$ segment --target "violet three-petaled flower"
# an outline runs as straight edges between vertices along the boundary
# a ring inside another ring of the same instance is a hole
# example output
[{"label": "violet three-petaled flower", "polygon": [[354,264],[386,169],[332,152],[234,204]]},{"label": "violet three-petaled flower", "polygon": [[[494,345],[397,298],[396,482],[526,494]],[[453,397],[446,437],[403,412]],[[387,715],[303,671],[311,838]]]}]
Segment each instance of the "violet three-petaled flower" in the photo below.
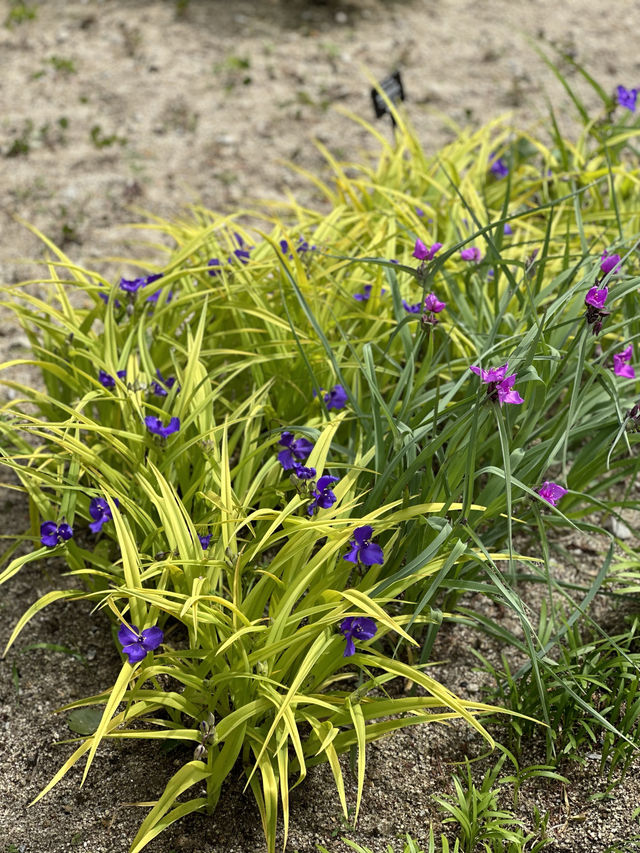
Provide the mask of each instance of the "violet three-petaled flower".
[{"label": "violet three-petaled flower", "polygon": [[145,425],[150,432],[163,438],[167,437],[173,433],[177,432],[180,428],[180,419],[177,417],[172,417],[166,426],[163,425],[162,420],[158,417],[149,415],[145,417]]},{"label": "violet three-petaled flower", "polygon": [[360,616],[362,617],[346,617],[340,624],[339,629],[346,640],[346,646],[342,657],[349,657],[355,654],[355,645],[354,640],[370,640],[377,632],[377,627],[374,620],[368,617]]},{"label": "violet three-petaled flower", "polygon": [[332,387],[324,396],[324,401],[328,410],[334,409],[338,410],[344,408],[348,400],[348,396],[343,386],[338,384]]},{"label": "violet three-petaled flower", "polygon": [[212,537],[212,534],[198,534],[198,538],[203,550],[206,550],[209,546],[210,541]]},{"label": "violet three-petaled flower", "polygon": [[[89,507],[89,513],[94,520],[89,525],[90,530],[94,533],[100,532],[104,524],[113,519],[111,508],[105,498],[100,497],[96,497],[91,500]],[[114,502],[117,508],[119,505],[119,500],[114,497]]]},{"label": "violet three-petaled flower", "polygon": [[156,369],[157,380],[153,380],[151,384],[151,390],[154,395],[164,397],[168,395],[168,393],[174,385],[176,381],[176,377],[172,377],[164,378],[159,369]]},{"label": "violet three-petaled flower", "polygon": [[614,372],[616,376],[627,378],[635,379],[635,371],[630,362],[633,360],[633,344],[629,344],[621,353],[617,353],[613,355],[614,367]]},{"label": "violet three-petaled flower", "polygon": [[500,157],[494,159],[492,154],[492,160],[491,164],[489,168],[491,173],[497,178],[499,179],[503,178],[507,176],[509,172],[509,168],[504,159]]},{"label": "violet three-petaled flower", "polygon": [[622,85],[618,85],[616,91],[618,105],[631,111],[631,112],[635,112],[638,92],[637,88],[628,89]]},{"label": "violet three-petaled flower", "polygon": [[369,525],[365,525],[354,529],[353,538],[350,542],[350,550],[342,559],[355,563],[360,563],[367,566],[378,564],[383,564],[384,558],[382,548],[377,544],[370,540],[374,529]]},{"label": "violet three-petaled flower", "polygon": [[406,312],[416,314],[421,313],[422,307],[420,302],[414,304],[410,304],[405,300],[403,298],[402,303],[403,307]]},{"label": "violet three-petaled flower", "polygon": [[568,490],[553,482],[549,481],[545,481],[537,492],[543,499],[555,507],[560,499],[566,494]]},{"label": "violet three-petaled flower", "polygon": [[293,433],[287,431],[283,431],[278,443],[286,449],[280,451],[277,458],[285,471],[295,469],[298,465],[306,460],[313,449],[314,444],[305,438],[294,439]]},{"label": "violet three-petaled flower", "polygon": [[[115,387],[116,383],[113,376],[102,369],[99,370],[98,378],[99,382],[107,389],[111,389]],[[116,375],[119,378],[124,380],[126,376],[126,370],[118,370]]]},{"label": "violet three-petaled flower", "polygon": [[323,475],[317,482],[316,487],[311,495],[312,499],[307,509],[308,515],[313,515],[318,508],[326,509],[330,508],[337,500],[336,496],[331,489],[332,484],[339,482],[339,478],[329,475]]},{"label": "violet three-petaled flower", "polygon": [[368,284],[363,286],[363,292],[354,294],[353,297],[356,301],[364,302],[369,300],[371,293],[372,285]]},{"label": "violet three-petaled flower", "polygon": [[41,534],[41,544],[48,547],[54,547],[72,538],[73,531],[71,526],[64,522],[59,525],[52,521],[46,521],[41,524],[40,532]]},{"label": "violet three-petaled flower", "polygon": [[144,629],[140,632],[136,625],[132,625],[122,624],[118,631],[118,640],[122,646],[123,653],[127,655],[130,664],[136,663],[144,659],[149,651],[157,649],[164,639],[164,633],[162,629],[157,626]]}]

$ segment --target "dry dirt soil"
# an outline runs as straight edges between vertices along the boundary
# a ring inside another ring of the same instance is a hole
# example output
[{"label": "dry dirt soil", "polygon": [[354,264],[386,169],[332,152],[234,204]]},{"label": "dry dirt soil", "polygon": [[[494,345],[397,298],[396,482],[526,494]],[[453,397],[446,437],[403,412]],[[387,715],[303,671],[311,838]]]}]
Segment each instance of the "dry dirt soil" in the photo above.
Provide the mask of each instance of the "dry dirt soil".
[{"label": "dry dirt soil", "polygon": [[[472,0],[234,1],[88,0],[2,1],[0,9],[0,53],[0,281],[10,284],[26,277],[26,260],[42,256],[41,245],[15,218],[34,224],[82,264],[115,276],[125,270],[108,256],[146,256],[121,224],[141,218],[132,206],[171,218],[188,202],[228,211],[259,198],[284,198],[290,191],[309,204],[319,203],[311,186],[284,161],[321,174],[325,164],[312,140],[319,139],[337,156],[358,161],[376,148],[369,134],[334,108],[341,107],[373,121],[367,71],[377,79],[400,67],[407,92],[406,109],[428,152],[452,138],[455,124],[472,127],[507,111],[519,125],[541,127],[549,100],[569,128],[573,117],[565,94],[535,50],[536,45],[554,56],[551,42],[581,62],[606,89],[639,84],[640,66],[634,32],[639,10],[630,0]],[[126,804],[155,799],[184,756],[144,744],[104,746],[83,788],[77,768],[34,808],[26,808],[72,750],[55,742],[71,735],[64,717],[52,714],[62,703],[97,692],[113,682],[120,660],[105,620],[77,604],[53,606],[34,619],[0,667],[0,853],[125,853],[145,810]],[[452,762],[482,749],[465,728],[415,728],[371,747],[360,823],[350,835],[379,853],[403,831],[425,840],[430,819],[438,819],[431,795],[451,789]],[[536,804],[550,814],[551,851],[601,851],[639,832],[630,814],[640,800],[640,765],[634,767],[611,801],[591,802],[588,796],[603,788],[590,760],[573,770],[568,787],[557,783],[524,789],[523,814]],[[257,853],[263,849],[257,811],[238,780],[231,783],[214,818],[194,817],[176,825],[147,847],[149,853]],[[318,841],[333,851],[346,850],[338,837],[346,831],[327,768],[317,768],[293,796],[289,852],[314,853]],[[2,590],[0,640],[3,645],[20,614],[39,596],[66,583],[54,561],[22,573]],[[471,639],[447,628],[437,652],[446,661],[438,676],[461,695],[479,697],[480,681],[470,649]],[[28,523],[25,505],[14,491],[3,496],[3,537],[19,536]],[[25,338],[6,313],[0,313],[0,361],[25,355]],[[563,69],[589,105],[596,99],[567,65]],[[498,651],[482,639],[484,653]],[[73,649],[81,658],[55,649]]]}]

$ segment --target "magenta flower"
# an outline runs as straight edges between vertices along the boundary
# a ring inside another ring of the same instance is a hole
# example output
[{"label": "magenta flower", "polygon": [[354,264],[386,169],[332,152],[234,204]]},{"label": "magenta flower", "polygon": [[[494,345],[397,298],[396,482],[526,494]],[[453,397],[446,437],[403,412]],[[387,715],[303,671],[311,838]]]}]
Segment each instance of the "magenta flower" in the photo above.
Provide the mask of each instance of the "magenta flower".
[{"label": "magenta flower", "polygon": [[355,647],[354,640],[367,640],[372,638],[377,632],[377,626],[372,618],[360,616],[362,617],[347,617],[340,624],[339,629],[346,639],[346,646],[342,657],[348,657],[355,654]]},{"label": "magenta flower", "polygon": [[467,261],[480,262],[482,259],[482,254],[480,249],[476,247],[469,247],[471,248],[462,249],[460,252],[460,256],[462,260]]},{"label": "magenta flower", "polygon": [[605,251],[601,257],[601,261],[600,268],[603,274],[607,274],[611,272],[616,273],[620,271],[621,261],[620,255],[616,254],[610,255]]},{"label": "magenta flower", "polygon": [[144,659],[149,651],[157,649],[164,639],[164,633],[162,629],[156,626],[144,629],[140,632],[136,625],[121,624],[118,633],[118,640],[122,646],[123,653],[127,655],[130,664],[136,663]]},{"label": "magenta flower", "polygon": [[630,363],[633,358],[633,344],[629,344],[629,346],[620,353],[613,354],[614,368],[614,372],[616,376],[627,378],[635,379],[635,371],[633,367]]},{"label": "magenta flower", "polygon": [[446,303],[442,302],[438,300],[434,293],[431,293],[426,296],[424,303],[424,308],[425,312],[435,313],[439,313],[446,307]]},{"label": "magenta flower", "polygon": [[566,494],[568,490],[553,482],[549,481],[545,481],[537,492],[543,499],[555,507],[560,499]]},{"label": "magenta flower", "polygon": [[54,547],[72,538],[73,532],[71,526],[64,522],[57,526],[55,522],[51,521],[46,521],[41,524],[41,544],[48,547]]},{"label": "magenta flower", "polygon": [[375,543],[371,542],[371,536],[373,532],[373,527],[366,525],[354,529],[353,538],[350,542],[351,549],[342,559],[355,563],[361,563],[367,566],[378,564],[383,564],[384,560],[383,552],[381,547]]},{"label": "magenta flower", "polygon": [[488,384],[487,393],[489,398],[500,403],[501,407],[504,403],[511,404],[520,404],[524,401],[517,391],[513,390],[513,386],[516,380],[516,373],[506,376],[508,368],[508,362],[499,368],[493,368],[486,371],[482,370],[479,366],[470,366],[470,370],[480,376],[483,383]]},{"label": "magenta flower", "polygon": [[635,112],[636,106],[636,101],[638,93],[638,89],[635,88],[631,89],[627,89],[623,86],[619,85],[616,90],[618,105],[631,111],[631,112]]},{"label": "magenta flower", "polygon": [[180,419],[177,417],[172,417],[166,427],[162,423],[161,419],[155,416],[145,416],[145,424],[150,433],[166,438],[171,434],[177,432],[180,428]]},{"label": "magenta flower", "polygon": [[585,298],[585,304],[600,310],[604,307],[608,294],[608,288],[597,289],[597,286],[593,286],[588,292]]},{"label": "magenta flower", "polygon": [[435,242],[429,249],[419,238],[416,239],[413,256],[419,260],[424,261],[429,261],[433,259],[435,255],[442,247],[443,243]]}]

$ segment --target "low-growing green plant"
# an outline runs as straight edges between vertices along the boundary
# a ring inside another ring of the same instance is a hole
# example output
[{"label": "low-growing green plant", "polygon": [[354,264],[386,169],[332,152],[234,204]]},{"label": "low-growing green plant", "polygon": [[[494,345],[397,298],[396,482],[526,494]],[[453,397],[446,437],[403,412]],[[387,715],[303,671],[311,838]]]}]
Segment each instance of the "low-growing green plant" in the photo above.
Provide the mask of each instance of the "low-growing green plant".
[{"label": "low-growing green plant", "polygon": [[[270,853],[280,812],[287,836],[290,787],[302,782],[310,765],[328,761],[345,817],[348,811],[339,753],[355,752],[357,817],[364,785],[366,743],[404,726],[462,718],[493,743],[479,716],[496,709],[456,696],[425,671],[441,621],[455,619],[497,635],[527,654],[539,717],[550,724],[553,710],[546,693],[546,656],[574,624],[571,620],[547,642],[518,596],[517,566],[541,561],[549,578],[549,534],[562,527],[604,533],[590,518],[595,508],[617,514],[616,490],[637,472],[632,346],[640,336],[636,244],[640,233],[639,170],[626,160],[625,148],[637,131],[613,117],[596,132],[589,122],[576,145],[554,133],[551,145],[495,122],[428,158],[402,117],[394,112],[398,129],[393,147],[384,141],[378,166],[346,168],[325,151],[334,176],[331,186],[310,175],[329,203],[328,214],[292,204],[253,214],[254,229],[244,226],[246,211],[225,217],[197,207],[176,223],[153,222],[164,234],[163,263],[129,262],[139,274],[112,282],[78,265],[43,235],[50,254],[46,276],[7,290],[7,300],[32,344],[33,357],[1,365],[16,396],[2,406],[0,453],[30,499],[32,552],[18,557],[9,549],[0,582],[8,581],[26,565],[52,554],[63,557],[78,587],[49,593],[31,606],[14,628],[7,649],[34,615],[53,601],[88,599],[110,614],[124,664],[113,688],[66,707],[72,711],[104,705],[96,730],[85,736],[40,797],[84,756],[86,777],[102,738],[153,738],[179,744],[185,760],[146,817],[130,849],[135,853],[173,822],[192,812],[213,810],[227,775],[241,769],[258,805]],[[489,820],[469,826],[463,842],[512,843],[519,826],[494,807],[491,789],[460,784],[448,808],[453,820],[480,801]],[[468,592],[491,598],[516,616],[520,636],[465,604]],[[44,388],[27,388],[9,377],[12,366],[25,363],[40,367]],[[515,530],[535,531],[543,553],[518,554],[513,543]],[[397,675],[419,685],[416,695],[398,696],[386,686]],[[584,595],[585,607],[603,584],[610,556]]]}]

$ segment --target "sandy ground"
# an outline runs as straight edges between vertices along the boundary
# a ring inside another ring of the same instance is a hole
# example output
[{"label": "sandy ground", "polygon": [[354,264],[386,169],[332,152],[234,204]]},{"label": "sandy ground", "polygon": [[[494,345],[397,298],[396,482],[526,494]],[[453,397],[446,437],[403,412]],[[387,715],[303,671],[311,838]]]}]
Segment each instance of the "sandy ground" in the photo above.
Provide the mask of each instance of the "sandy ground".
[{"label": "sandy ground", "polygon": [[[454,134],[451,122],[473,126],[508,112],[518,124],[537,126],[546,114],[546,97],[569,126],[572,118],[565,94],[533,48],[536,43],[553,56],[550,40],[581,62],[607,90],[639,84],[640,72],[629,0],[531,0],[527,3],[502,0],[354,0],[350,3],[261,0],[168,2],[133,0],[50,0],[40,3],[0,2],[0,20],[12,16],[12,27],[0,27],[0,234],[0,280],[10,284],[26,277],[24,259],[41,255],[40,245],[15,217],[36,225],[80,263],[117,276],[123,265],[104,257],[147,255],[119,225],[141,218],[132,206],[171,218],[189,201],[228,211],[259,198],[282,198],[292,191],[309,204],[319,204],[312,188],[282,161],[321,173],[324,160],[312,142],[319,138],[336,156],[357,161],[376,149],[368,133],[334,109],[338,106],[373,121],[366,70],[378,78],[400,67],[408,97],[406,108],[427,150],[434,150]],[[165,780],[185,758],[147,746],[106,746],[82,790],[76,770],[37,806],[25,806],[50,779],[71,749],[53,743],[70,735],[64,719],[51,714],[63,702],[94,693],[112,682],[120,661],[105,624],[78,605],[60,605],[37,616],[0,668],[0,850],[5,853],[125,852],[144,812],[124,804],[158,797]],[[355,837],[379,853],[403,831],[424,839],[435,812],[431,794],[450,788],[451,761],[480,749],[462,730],[410,730],[372,748],[361,821]],[[525,792],[524,805],[549,809],[555,851],[599,851],[638,832],[630,813],[639,801],[640,771],[636,766],[611,802],[589,803],[589,795],[600,787],[588,762],[573,775],[569,789],[556,784]],[[147,848],[152,853],[190,850],[199,853],[250,853],[261,850],[259,821],[252,800],[233,783],[213,819],[194,817],[174,827]],[[313,853],[317,841],[335,851],[345,849],[336,838],[345,831],[329,772],[319,767],[294,795],[289,852]],[[3,644],[18,616],[41,594],[64,583],[53,563],[21,574],[2,590],[0,640]],[[466,643],[447,637],[445,679],[451,688],[475,697],[480,686]],[[23,355],[25,339],[5,312],[0,312],[0,361]],[[14,493],[4,502],[4,536],[18,535],[27,525],[26,507]],[[589,105],[597,102],[584,82],[567,65],[562,68]],[[85,662],[62,652],[29,647],[36,643],[57,644],[83,653]],[[17,22],[17,12],[25,6],[35,11],[34,19]]]}]

